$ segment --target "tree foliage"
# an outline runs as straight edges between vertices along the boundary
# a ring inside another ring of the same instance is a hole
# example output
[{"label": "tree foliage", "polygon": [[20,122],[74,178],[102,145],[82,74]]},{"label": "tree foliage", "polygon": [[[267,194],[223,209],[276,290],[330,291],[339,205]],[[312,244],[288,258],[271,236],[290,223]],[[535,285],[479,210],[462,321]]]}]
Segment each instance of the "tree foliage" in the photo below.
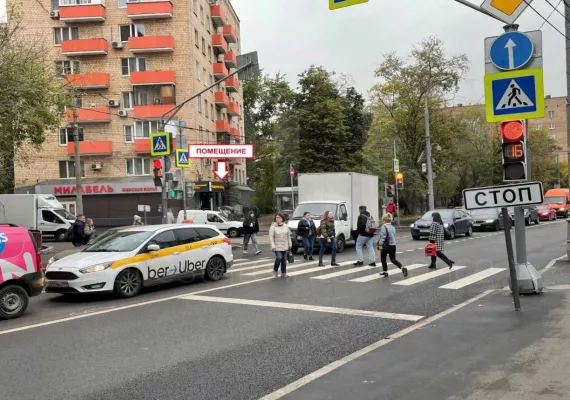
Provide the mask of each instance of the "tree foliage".
[{"label": "tree foliage", "polygon": [[0,177],[0,192],[8,193],[13,191],[14,181],[13,172],[14,162],[25,162],[25,152],[15,151],[29,145],[39,150],[45,139],[46,132],[56,130],[61,123],[63,106],[69,101],[65,90],[55,76],[52,64],[48,63],[45,57],[46,51],[26,38],[22,33],[21,19],[21,10],[18,4],[8,3],[8,24],[0,24],[0,95]]}]

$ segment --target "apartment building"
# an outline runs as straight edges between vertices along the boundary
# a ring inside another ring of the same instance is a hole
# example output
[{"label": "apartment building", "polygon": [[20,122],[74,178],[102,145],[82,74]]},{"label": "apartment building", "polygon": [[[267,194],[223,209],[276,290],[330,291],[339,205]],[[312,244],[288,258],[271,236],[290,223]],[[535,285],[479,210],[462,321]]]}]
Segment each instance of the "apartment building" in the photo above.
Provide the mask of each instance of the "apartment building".
[{"label": "apartment building", "polygon": [[[545,99],[545,116],[540,119],[528,119],[529,132],[541,130],[547,132],[549,136],[557,141],[559,148],[559,152],[567,153],[567,138],[566,97],[552,97],[546,94]],[[447,112],[457,115],[468,109],[478,109],[482,112],[485,112],[485,104],[480,104],[463,106],[461,103],[456,106],[446,108]]]},{"label": "apartment building", "polygon": [[[159,118],[166,112],[235,70],[240,49],[240,22],[229,0],[38,0],[26,3],[23,25],[23,40],[31,40],[44,46],[53,65],[53,70],[64,85],[71,85],[82,106],[77,110],[83,183],[84,214],[102,220],[121,220],[137,214],[137,205],[150,205],[152,215],[160,215],[161,188],[153,185],[149,135],[159,130]],[[167,130],[176,133],[179,119],[185,123],[184,135],[188,143],[239,143],[244,141],[243,108],[243,93],[240,81],[235,75],[185,106],[175,115]],[[15,168],[17,192],[55,194],[73,214],[75,210],[75,178],[73,133],[70,128],[74,113],[69,109],[59,131],[49,133],[41,151],[30,155],[30,164]],[[194,159],[193,166],[185,171],[185,179],[191,181],[196,192],[187,205],[192,208],[222,205],[225,186],[214,180],[212,161]],[[230,161],[231,179],[237,187],[247,193],[245,160]],[[168,203],[174,209],[180,208],[180,201],[172,200]]]}]

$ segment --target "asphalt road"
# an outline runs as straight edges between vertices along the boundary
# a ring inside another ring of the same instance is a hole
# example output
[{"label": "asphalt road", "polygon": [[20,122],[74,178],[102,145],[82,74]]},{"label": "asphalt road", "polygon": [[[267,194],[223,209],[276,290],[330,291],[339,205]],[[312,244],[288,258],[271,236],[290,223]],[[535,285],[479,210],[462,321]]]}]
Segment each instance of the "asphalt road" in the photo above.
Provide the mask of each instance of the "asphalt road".
[{"label": "asphalt road", "polygon": [[[378,276],[379,268],[353,268],[354,250],[349,248],[337,258],[342,267],[317,268],[316,263],[305,263],[299,255],[289,269],[290,279],[273,279],[266,237],[260,237],[263,253],[259,256],[243,255],[241,249],[235,248],[236,264],[223,280],[215,283],[198,281],[190,284],[175,284],[146,291],[135,299],[119,300],[111,296],[86,296],[66,298],[49,293],[33,298],[26,314],[18,320],[0,322],[0,399],[115,399],[165,400],[176,399],[259,399],[335,361],[486,291],[506,287],[508,274],[503,232],[483,232],[446,242],[446,254],[457,263],[451,271],[440,262],[436,271],[427,270],[423,251],[426,241],[413,241],[406,232],[399,232],[398,259],[410,268],[410,276],[405,280],[397,270],[384,279]],[[539,268],[566,251],[566,221],[559,221],[526,228],[529,260]],[[387,380],[385,387],[389,399],[391,382]],[[273,394],[266,399],[281,398]],[[408,385],[415,390],[413,380]]]}]

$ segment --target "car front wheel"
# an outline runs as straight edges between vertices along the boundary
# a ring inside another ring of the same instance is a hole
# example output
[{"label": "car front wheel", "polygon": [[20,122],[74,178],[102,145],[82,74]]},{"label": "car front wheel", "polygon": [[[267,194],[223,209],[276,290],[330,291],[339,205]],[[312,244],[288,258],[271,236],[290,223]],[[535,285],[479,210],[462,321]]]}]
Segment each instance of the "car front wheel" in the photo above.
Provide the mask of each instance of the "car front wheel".
[{"label": "car front wheel", "polygon": [[0,320],[14,319],[22,315],[28,307],[29,297],[25,289],[17,285],[9,285],[0,290]]},{"label": "car front wheel", "polygon": [[115,281],[115,292],[119,297],[124,298],[128,298],[133,297],[139,294],[142,289],[143,283],[142,276],[139,271],[130,268],[121,272],[117,277]]},{"label": "car front wheel", "polygon": [[473,227],[470,225],[468,229],[468,230],[465,235],[467,236],[465,237],[469,237],[472,236],[473,232]]},{"label": "car front wheel", "polygon": [[239,231],[237,229],[231,228],[232,229],[228,229],[227,233],[230,238],[235,238],[239,236]]},{"label": "car front wheel", "polygon": [[345,241],[344,237],[341,237],[337,238],[337,253],[341,253],[344,251],[345,247]]},{"label": "car front wheel", "polygon": [[221,257],[215,256],[210,259],[207,264],[205,274],[207,279],[211,281],[216,281],[220,280],[223,276],[225,272],[225,265],[224,261]]},{"label": "car front wheel", "polygon": [[455,238],[455,228],[453,227],[451,227],[448,229],[449,233],[449,238],[450,240],[454,240]]}]

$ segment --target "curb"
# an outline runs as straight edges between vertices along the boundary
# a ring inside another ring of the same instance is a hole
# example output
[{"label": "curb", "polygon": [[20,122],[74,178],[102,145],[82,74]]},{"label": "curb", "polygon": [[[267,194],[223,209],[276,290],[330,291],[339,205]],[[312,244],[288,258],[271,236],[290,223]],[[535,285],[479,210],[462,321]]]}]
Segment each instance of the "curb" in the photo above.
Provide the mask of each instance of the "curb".
[{"label": "curb", "polygon": [[53,246],[42,246],[42,249],[40,251],[41,254],[51,254],[53,252],[54,248]]}]

